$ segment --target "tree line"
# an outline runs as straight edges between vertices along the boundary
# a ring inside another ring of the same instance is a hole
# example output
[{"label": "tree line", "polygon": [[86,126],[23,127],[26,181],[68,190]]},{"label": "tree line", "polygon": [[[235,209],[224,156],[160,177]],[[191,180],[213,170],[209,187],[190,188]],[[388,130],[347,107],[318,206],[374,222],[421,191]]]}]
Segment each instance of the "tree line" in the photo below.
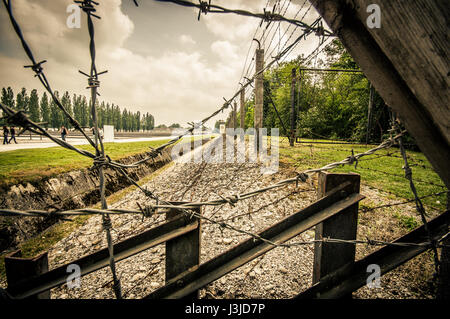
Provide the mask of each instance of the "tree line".
[{"label": "tree line", "polygon": [[[370,83],[362,73],[350,73],[302,72],[301,84],[295,86],[296,128],[300,137],[309,138],[319,138],[342,139],[361,142],[365,142],[368,125],[368,110],[370,91]],[[280,135],[286,136],[290,134],[284,130],[282,122],[289,132],[291,123],[291,94],[292,68],[298,69],[308,67],[340,69],[359,69],[356,63],[337,38],[324,49],[323,57],[314,63],[304,64],[301,56],[294,60],[277,65],[264,72],[264,104],[263,108],[264,118],[263,127],[272,128],[279,128]],[[386,136],[390,125],[390,111],[380,96],[375,92],[373,101],[372,116],[372,124],[369,128],[371,142],[377,142]],[[253,93],[246,101],[245,129],[253,127],[255,98]],[[239,125],[240,113],[237,109],[237,124]],[[227,125],[231,120],[231,113],[226,121]],[[278,116],[272,104],[272,100],[278,111]]]},{"label": "tree line", "polygon": [[[50,96],[45,92],[39,97],[37,89],[33,89],[28,96],[27,88],[23,88],[15,95],[11,87],[2,88],[1,97],[1,103],[18,111],[20,110],[25,112],[31,120],[37,123],[41,122],[43,127],[56,129],[64,126],[70,129],[71,125],[69,121]],[[113,125],[117,131],[131,131],[152,130],[156,124],[153,115],[149,113],[142,114],[138,111],[136,112],[128,111],[125,107],[122,111],[118,105],[96,101],[98,121],[99,128],[105,125]],[[71,96],[67,91],[61,96],[56,90],[55,95],[69,114],[80,123],[83,128],[89,128],[93,127],[93,122],[91,114],[91,101],[84,96],[74,94]]]}]

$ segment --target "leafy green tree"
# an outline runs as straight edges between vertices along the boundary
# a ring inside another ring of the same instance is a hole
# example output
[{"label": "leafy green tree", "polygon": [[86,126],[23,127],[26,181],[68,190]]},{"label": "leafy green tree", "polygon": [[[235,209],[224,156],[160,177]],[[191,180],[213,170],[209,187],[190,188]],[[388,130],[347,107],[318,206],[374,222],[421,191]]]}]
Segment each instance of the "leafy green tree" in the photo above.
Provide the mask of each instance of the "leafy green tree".
[{"label": "leafy green tree", "polygon": [[41,121],[47,123],[47,124],[43,125],[47,128],[51,125],[50,116],[51,116],[50,112],[50,108],[47,94],[48,93],[44,92],[41,98],[40,105]]},{"label": "leafy green tree", "polygon": [[28,112],[29,98],[28,96],[25,88],[22,88],[21,92],[18,93],[16,99],[16,108],[17,110],[21,110],[25,112]]},{"label": "leafy green tree", "polygon": [[29,115],[31,120],[35,122],[39,122],[40,120],[40,116],[39,97],[36,89],[35,89],[31,91],[31,92],[28,105],[28,109]]},{"label": "leafy green tree", "polygon": [[11,108],[15,109],[15,105],[13,89],[12,91],[11,87],[6,88],[8,89],[2,88],[1,103]]},{"label": "leafy green tree", "polygon": [[[63,125],[62,112],[56,104],[52,98],[50,105],[50,119],[51,127],[57,129],[58,129]],[[57,99],[59,99],[59,92],[55,90],[54,94]]]}]

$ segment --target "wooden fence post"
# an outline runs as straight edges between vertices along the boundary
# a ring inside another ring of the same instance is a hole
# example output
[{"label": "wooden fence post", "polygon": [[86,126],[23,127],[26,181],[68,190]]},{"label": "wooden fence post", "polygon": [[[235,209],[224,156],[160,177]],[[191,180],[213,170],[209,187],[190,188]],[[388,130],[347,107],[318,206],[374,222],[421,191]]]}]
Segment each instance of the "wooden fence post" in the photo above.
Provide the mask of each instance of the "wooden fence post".
[{"label": "wooden fence post", "polygon": [[[8,290],[12,287],[17,283],[25,279],[48,272],[48,253],[46,252],[32,258],[22,258],[22,254],[21,250],[17,250],[6,256],[4,260],[5,264],[5,268],[7,280]],[[29,297],[29,299],[50,299],[50,289],[39,294]]]},{"label": "wooden fence post", "polygon": [[[196,217],[185,216],[185,218],[198,223],[198,227],[192,231],[166,242],[166,254],[165,279],[167,283],[185,271],[200,264],[201,240],[201,220]],[[172,208],[166,215],[166,219],[169,220],[184,213]],[[188,299],[198,299],[198,291],[185,297]],[[201,214],[201,207],[193,209],[196,213]],[[175,202],[171,204],[177,205],[184,204],[181,202]]]},{"label": "wooden fence post", "polygon": [[[437,299],[442,300],[450,300],[450,247],[449,249],[450,243],[450,237],[447,237],[442,243],[444,246],[441,251],[440,270],[440,276],[438,286]],[[447,210],[450,210],[450,193],[447,193]]]},{"label": "wooden fence post", "polygon": [[[351,244],[335,243],[325,243],[317,242],[315,243],[313,277],[313,284],[317,283],[324,276],[336,270],[345,264],[354,262],[355,258],[355,245]],[[338,214],[326,220],[322,223],[316,226],[315,239],[318,240],[326,237],[347,240],[355,240],[357,232],[358,204],[356,203]],[[346,182],[352,183],[344,189],[349,195],[353,193],[359,193],[360,187],[360,174],[340,174],[324,172],[320,172],[318,178],[318,198],[323,197],[334,188]]]}]

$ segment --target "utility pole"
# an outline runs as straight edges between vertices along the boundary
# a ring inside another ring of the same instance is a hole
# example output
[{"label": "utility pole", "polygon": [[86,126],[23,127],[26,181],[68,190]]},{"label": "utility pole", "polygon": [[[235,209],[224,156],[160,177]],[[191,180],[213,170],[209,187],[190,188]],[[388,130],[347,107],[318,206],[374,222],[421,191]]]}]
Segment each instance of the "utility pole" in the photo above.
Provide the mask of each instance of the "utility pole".
[{"label": "utility pole", "polygon": [[238,102],[234,101],[234,105],[232,114],[233,116],[232,122],[233,124],[233,128],[236,129],[237,125],[237,103]]},{"label": "utility pole", "polygon": [[245,129],[245,117],[246,113],[245,104],[245,91],[244,87],[241,91],[240,96],[240,126],[244,131]]},{"label": "utility pole", "polygon": [[296,119],[295,100],[295,88],[297,79],[296,78],[296,69],[295,66],[292,70],[292,74],[291,75],[292,78],[291,85],[291,129],[289,141],[290,142],[290,146],[293,147],[294,146],[295,136]]},{"label": "utility pole", "polygon": [[366,134],[366,144],[368,144],[369,143],[371,127],[372,125],[371,121],[372,117],[372,113],[374,97],[374,89],[371,83],[370,84],[370,92],[368,110],[367,131]]},{"label": "utility pole", "polygon": [[300,67],[299,69],[299,73],[297,79],[298,90],[297,95],[297,107],[296,112],[297,112],[296,116],[296,120],[300,119],[299,118],[301,107],[301,93],[302,87],[301,89],[302,81],[302,71]]},{"label": "utility pole", "polygon": [[254,118],[255,136],[256,150],[259,151],[260,143],[261,143],[260,138],[260,132],[263,125],[263,98],[264,92],[263,73],[262,71],[264,67],[264,49],[261,49],[258,41],[259,46],[256,50],[256,65],[255,70],[256,74],[255,81],[255,103]]}]

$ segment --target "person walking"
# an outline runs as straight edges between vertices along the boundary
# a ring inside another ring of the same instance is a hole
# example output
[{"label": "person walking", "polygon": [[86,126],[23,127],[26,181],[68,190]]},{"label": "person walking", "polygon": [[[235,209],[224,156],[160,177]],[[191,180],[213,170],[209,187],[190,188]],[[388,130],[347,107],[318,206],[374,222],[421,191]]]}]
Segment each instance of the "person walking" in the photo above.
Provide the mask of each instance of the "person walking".
[{"label": "person walking", "polygon": [[66,141],[66,136],[68,133],[67,128],[64,127],[66,126],[62,126],[61,129],[61,139],[64,141]]},{"label": "person walking", "polygon": [[9,145],[13,139],[16,145],[17,144],[18,144],[16,140],[15,133],[15,128],[13,127],[11,127],[10,130],[11,137],[8,143]]},{"label": "person walking", "polygon": [[3,126],[3,137],[4,137],[3,141],[3,145],[8,144],[9,144],[9,143],[8,139],[9,131],[7,127],[8,126]]}]

